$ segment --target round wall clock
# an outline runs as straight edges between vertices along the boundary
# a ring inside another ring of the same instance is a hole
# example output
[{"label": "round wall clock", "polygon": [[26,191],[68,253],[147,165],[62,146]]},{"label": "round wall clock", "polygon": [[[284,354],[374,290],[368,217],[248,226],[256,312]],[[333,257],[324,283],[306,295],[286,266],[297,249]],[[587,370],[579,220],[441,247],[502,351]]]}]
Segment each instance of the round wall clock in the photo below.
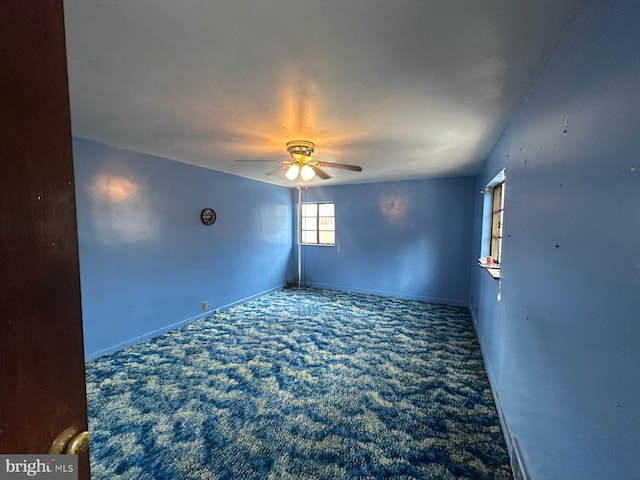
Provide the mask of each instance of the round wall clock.
[{"label": "round wall clock", "polygon": [[203,224],[207,225],[211,225],[215,223],[216,219],[216,215],[215,211],[211,208],[206,208],[201,211],[201,213],[200,217]]}]

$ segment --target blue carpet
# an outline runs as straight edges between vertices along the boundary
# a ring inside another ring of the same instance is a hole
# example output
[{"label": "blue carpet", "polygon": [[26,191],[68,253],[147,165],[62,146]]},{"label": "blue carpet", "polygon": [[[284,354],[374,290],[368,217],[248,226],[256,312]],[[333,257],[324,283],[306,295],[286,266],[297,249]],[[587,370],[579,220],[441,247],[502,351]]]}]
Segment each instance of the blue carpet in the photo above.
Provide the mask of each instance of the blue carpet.
[{"label": "blue carpet", "polygon": [[467,309],[463,308],[368,295],[309,289],[277,292],[86,364],[90,428],[92,435],[91,460],[93,479],[512,479],[509,461],[479,348]]}]

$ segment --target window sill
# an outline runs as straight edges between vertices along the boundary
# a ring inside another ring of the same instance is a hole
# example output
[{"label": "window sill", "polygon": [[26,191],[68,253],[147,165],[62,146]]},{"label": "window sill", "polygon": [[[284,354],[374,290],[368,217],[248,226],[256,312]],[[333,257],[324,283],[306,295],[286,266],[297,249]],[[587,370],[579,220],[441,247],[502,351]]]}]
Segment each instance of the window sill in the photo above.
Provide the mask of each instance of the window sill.
[{"label": "window sill", "polygon": [[496,264],[489,264],[478,262],[478,266],[482,268],[487,271],[487,272],[492,278],[496,279],[500,279],[501,277],[500,270],[500,266]]}]

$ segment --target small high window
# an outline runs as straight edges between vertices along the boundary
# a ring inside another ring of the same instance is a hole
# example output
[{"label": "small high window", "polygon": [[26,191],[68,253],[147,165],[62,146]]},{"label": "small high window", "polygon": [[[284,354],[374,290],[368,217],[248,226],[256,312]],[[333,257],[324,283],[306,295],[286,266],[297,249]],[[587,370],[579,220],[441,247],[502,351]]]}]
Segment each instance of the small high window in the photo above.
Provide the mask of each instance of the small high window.
[{"label": "small high window", "polygon": [[501,260],[502,246],[503,216],[504,212],[504,193],[505,181],[503,181],[493,187],[492,196],[491,227],[491,239],[489,255],[495,263],[500,264]]},{"label": "small high window", "polygon": [[330,246],[335,245],[335,208],[333,203],[301,203],[301,220],[300,224],[301,228],[300,234],[301,244],[306,245],[326,245]]},{"label": "small high window", "polygon": [[[502,259],[503,225],[505,198],[506,174],[504,168],[488,183],[483,191],[484,195],[482,229],[481,261],[483,266],[489,267],[490,272],[494,278],[499,278],[499,270]],[[484,259],[490,258],[490,263]]]}]

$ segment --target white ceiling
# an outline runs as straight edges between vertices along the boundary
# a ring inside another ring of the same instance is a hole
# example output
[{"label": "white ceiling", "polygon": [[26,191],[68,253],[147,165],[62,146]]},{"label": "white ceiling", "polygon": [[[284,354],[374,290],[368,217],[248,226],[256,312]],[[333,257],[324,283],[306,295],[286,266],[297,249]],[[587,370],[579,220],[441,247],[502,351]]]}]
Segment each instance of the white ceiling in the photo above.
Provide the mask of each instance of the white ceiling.
[{"label": "white ceiling", "polygon": [[73,135],[119,147],[147,153],[271,183],[292,186],[290,181],[276,175],[264,175],[278,163],[239,163],[236,159],[287,160],[285,142],[300,138],[316,142],[316,160],[362,165],[362,173],[327,168],[331,180],[311,180],[310,184],[339,184],[476,174],[580,5],[580,0],[64,0]]}]

